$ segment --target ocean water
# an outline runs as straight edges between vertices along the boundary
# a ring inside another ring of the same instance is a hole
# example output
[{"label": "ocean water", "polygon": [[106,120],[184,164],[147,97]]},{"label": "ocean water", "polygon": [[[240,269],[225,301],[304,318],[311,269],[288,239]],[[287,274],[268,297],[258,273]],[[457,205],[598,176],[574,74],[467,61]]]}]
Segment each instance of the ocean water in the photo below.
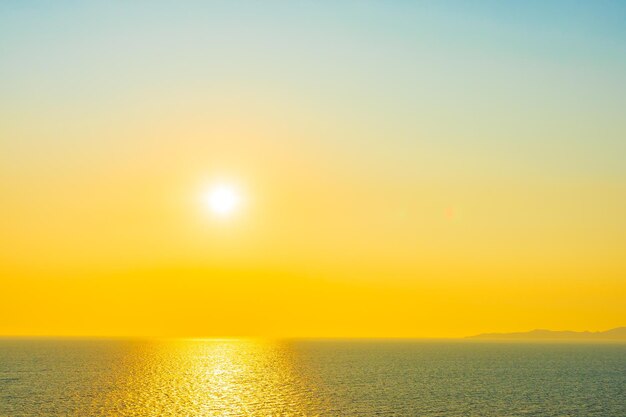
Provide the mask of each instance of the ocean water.
[{"label": "ocean water", "polygon": [[0,340],[0,417],[38,416],[621,416],[626,416],[626,344],[445,342],[435,341],[270,341],[236,340],[123,341],[103,340],[6,340]]}]

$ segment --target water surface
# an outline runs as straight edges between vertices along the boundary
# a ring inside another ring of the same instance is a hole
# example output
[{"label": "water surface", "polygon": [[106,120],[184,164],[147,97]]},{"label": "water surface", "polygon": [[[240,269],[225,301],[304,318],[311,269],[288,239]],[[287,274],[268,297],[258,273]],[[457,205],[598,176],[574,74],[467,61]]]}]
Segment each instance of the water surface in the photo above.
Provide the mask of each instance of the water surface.
[{"label": "water surface", "polygon": [[0,340],[0,417],[39,416],[444,416],[626,416],[626,344],[444,342],[440,341],[274,341],[228,340],[130,341],[96,340]]}]

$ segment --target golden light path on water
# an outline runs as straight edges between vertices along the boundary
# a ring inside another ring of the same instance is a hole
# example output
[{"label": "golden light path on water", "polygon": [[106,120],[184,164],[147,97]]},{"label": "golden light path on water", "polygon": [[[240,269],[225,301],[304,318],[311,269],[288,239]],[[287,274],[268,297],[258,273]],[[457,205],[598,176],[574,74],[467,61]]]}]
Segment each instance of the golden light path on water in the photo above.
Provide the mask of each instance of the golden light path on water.
[{"label": "golden light path on water", "polygon": [[118,375],[104,400],[100,399],[96,407],[109,414],[114,410],[116,415],[133,416],[239,416],[315,415],[311,410],[319,409],[320,404],[310,377],[304,368],[294,367],[293,357],[296,353],[288,342],[249,340],[180,340],[146,344],[138,344],[131,347],[132,353],[126,352],[117,364],[121,368],[112,373]]}]

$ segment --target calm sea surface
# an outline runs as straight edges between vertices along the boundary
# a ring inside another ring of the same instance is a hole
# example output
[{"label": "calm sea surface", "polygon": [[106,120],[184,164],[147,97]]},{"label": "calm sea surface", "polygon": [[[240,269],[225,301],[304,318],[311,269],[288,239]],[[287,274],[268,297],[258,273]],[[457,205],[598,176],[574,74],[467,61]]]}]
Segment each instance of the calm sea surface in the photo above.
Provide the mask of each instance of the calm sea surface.
[{"label": "calm sea surface", "polygon": [[241,340],[129,341],[0,340],[0,416],[335,416],[626,416],[626,344],[550,344],[408,341],[292,341],[272,342]]}]

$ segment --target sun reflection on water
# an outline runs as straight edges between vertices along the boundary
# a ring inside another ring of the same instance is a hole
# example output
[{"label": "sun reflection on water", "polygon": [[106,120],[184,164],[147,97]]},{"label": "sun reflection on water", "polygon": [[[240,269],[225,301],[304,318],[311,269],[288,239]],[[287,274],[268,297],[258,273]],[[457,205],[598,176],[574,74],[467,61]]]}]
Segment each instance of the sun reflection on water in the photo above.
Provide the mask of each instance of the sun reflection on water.
[{"label": "sun reflection on water", "polygon": [[304,416],[314,415],[311,410],[319,409],[319,402],[310,386],[310,376],[302,369],[294,366],[296,353],[288,342],[281,342],[250,340],[180,340],[133,346],[135,352],[125,357],[123,377],[117,379],[105,405],[109,410],[113,407],[120,415],[153,416]]}]

